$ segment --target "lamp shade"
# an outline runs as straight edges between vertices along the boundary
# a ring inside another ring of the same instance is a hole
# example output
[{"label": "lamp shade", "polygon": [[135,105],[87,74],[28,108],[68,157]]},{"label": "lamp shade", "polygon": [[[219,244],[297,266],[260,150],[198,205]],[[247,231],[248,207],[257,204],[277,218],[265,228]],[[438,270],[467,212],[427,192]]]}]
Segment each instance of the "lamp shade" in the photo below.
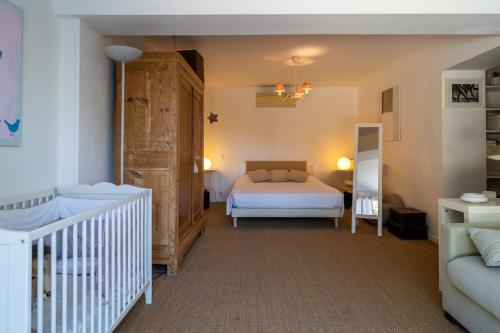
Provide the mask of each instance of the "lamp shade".
[{"label": "lamp shade", "polygon": [[281,94],[285,92],[286,91],[285,88],[284,84],[280,82],[275,85],[275,93]]},{"label": "lamp shade", "polygon": [[338,159],[337,164],[337,168],[340,170],[351,170],[352,168],[352,164],[350,159],[346,157],[342,157]]},{"label": "lamp shade", "polygon": [[210,170],[212,167],[212,162],[209,158],[205,157],[203,160],[203,164],[204,170]]},{"label": "lamp shade", "polygon": [[489,151],[487,158],[493,160],[500,160],[500,146],[496,146],[490,153]]},{"label": "lamp shade", "polygon": [[105,50],[108,56],[115,61],[120,62],[128,62],[136,60],[142,56],[143,52],[139,49],[127,46],[115,45],[105,46]]},{"label": "lamp shade", "polygon": [[302,99],[304,98],[304,94],[305,94],[304,90],[302,86],[297,86],[295,89],[295,91],[294,98],[298,99]]},{"label": "lamp shade", "polygon": [[309,94],[312,90],[312,85],[310,80],[305,80],[302,86],[304,90],[305,94]]}]

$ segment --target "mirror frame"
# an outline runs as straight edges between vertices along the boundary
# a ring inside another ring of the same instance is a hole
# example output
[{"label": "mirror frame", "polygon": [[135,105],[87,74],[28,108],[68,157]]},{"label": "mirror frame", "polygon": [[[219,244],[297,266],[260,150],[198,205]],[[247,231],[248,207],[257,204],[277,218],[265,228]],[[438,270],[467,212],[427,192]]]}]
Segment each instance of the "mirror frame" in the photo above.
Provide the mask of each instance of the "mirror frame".
[{"label": "mirror frame", "polygon": [[377,235],[382,237],[383,225],[382,226],[383,220],[382,216],[383,212],[382,197],[382,169],[383,163],[382,159],[383,139],[383,127],[381,123],[363,123],[355,125],[355,136],[354,140],[355,144],[354,149],[354,159],[353,182],[352,206],[351,210],[352,214],[352,223],[351,230],[353,234],[356,233],[356,228],[358,224],[357,218],[362,218],[375,219],[375,216],[371,217],[359,214],[356,214],[357,185],[357,177],[358,154],[359,132],[360,128],[379,128],[378,139],[379,143],[378,144],[378,156],[379,161],[378,166],[378,203],[379,203],[377,219]]}]

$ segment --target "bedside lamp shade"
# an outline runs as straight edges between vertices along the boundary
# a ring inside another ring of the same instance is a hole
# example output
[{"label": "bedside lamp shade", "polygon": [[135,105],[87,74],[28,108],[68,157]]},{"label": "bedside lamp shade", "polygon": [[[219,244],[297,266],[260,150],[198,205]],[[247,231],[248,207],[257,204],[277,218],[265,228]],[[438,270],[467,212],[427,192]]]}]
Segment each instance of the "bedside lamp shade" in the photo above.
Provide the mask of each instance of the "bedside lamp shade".
[{"label": "bedside lamp shade", "polygon": [[212,162],[209,158],[205,157],[203,160],[203,164],[204,170],[210,170],[212,167]]},{"label": "bedside lamp shade", "polygon": [[342,157],[338,159],[337,164],[337,168],[340,170],[352,170],[352,164],[350,159],[346,157]]}]

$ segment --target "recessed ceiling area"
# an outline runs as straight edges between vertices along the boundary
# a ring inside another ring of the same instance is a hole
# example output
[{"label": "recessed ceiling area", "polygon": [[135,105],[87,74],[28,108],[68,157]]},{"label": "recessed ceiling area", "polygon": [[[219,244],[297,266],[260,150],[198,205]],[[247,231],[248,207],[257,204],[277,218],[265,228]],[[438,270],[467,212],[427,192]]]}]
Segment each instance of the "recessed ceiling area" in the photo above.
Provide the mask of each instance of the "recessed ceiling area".
[{"label": "recessed ceiling area", "polygon": [[[176,50],[195,49],[201,53],[205,62],[205,78],[207,86],[264,86],[273,85],[277,82],[293,83],[293,69],[289,63],[292,56],[306,57],[311,63],[298,68],[299,79],[310,79],[314,86],[355,86],[366,76],[385,68],[411,52],[418,52],[418,48],[427,43],[435,43],[452,38],[482,38],[480,37],[434,36],[401,36],[323,35],[286,35],[284,36],[192,36],[175,38]],[[173,51],[173,37],[147,37],[139,47],[144,47],[159,51]],[[110,42],[127,43],[127,37],[111,37]],[[131,46],[137,46],[139,42],[138,38],[130,37]]]},{"label": "recessed ceiling area", "polygon": [[485,35],[500,34],[500,14],[434,14],[430,15],[412,14],[379,14],[375,15],[359,14],[342,15],[338,14],[250,15],[241,14],[235,15],[81,15],[80,17],[101,34],[110,35],[217,35],[274,35],[297,34],[428,34],[441,35],[445,34],[466,35]]}]

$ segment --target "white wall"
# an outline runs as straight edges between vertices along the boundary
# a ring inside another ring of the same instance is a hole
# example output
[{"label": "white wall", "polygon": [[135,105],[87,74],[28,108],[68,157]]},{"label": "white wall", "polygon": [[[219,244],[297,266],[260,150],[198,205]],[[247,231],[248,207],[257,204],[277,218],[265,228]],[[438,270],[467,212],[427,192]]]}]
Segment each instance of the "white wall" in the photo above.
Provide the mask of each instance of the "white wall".
[{"label": "white wall", "polygon": [[106,40],[78,18],[62,18],[60,38],[61,42],[60,52],[61,64],[60,89],[59,93],[61,110],[59,127],[59,169],[58,186],[70,186],[80,183],[93,183],[113,180],[113,121],[114,87],[113,67],[104,50]]},{"label": "white wall", "polygon": [[113,156],[114,146],[113,141],[114,125],[113,120],[114,108],[114,78],[113,63],[107,56],[104,48],[107,44],[106,40],[82,21],[80,29],[80,82],[79,89],[80,93],[79,128],[79,170],[78,183],[91,184],[104,181],[113,181]]},{"label": "white wall", "polygon": [[57,18],[53,15],[54,3],[50,0],[14,0],[10,2],[24,9],[23,76],[22,121],[23,125],[22,142],[20,147],[0,147],[0,197],[20,194],[49,188],[56,185],[57,179],[57,153],[59,102],[58,95],[59,61],[59,24]]},{"label": "white wall", "polygon": [[[101,49],[101,37],[83,24],[82,54],[79,53],[80,23],[78,19],[59,19],[54,13],[54,0],[13,0],[12,3],[24,9],[23,81],[22,120],[23,124],[22,143],[20,147],[0,147],[0,198],[42,190],[57,186],[75,184],[80,175],[84,181],[99,181],[111,179],[112,161],[112,128],[111,124],[112,108],[112,79],[109,63]],[[80,154],[80,121],[82,124],[81,157],[91,162],[81,164],[81,175],[78,169]],[[82,86],[79,85],[80,66],[82,70]]]},{"label": "white wall", "polygon": [[80,19],[76,18],[62,18],[60,22],[60,83],[58,92],[60,100],[59,130],[58,151],[58,186],[67,187],[78,183],[79,170],[79,128],[80,90],[79,86],[80,82]]},{"label": "white wall", "polygon": [[[401,59],[394,64],[364,80],[359,86],[360,106],[360,122],[376,121],[380,103],[380,92],[399,83],[401,103],[401,141],[384,142],[383,153],[383,162],[388,165],[388,172],[384,177],[384,194],[393,192],[401,195],[407,205],[428,212],[429,237],[436,240],[438,234],[437,199],[443,195],[443,156],[442,151],[443,135],[442,88],[442,71],[456,64],[499,45],[500,37],[480,37],[427,43],[411,54]],[[465,136],[458,136],[456,140],[466,140]],[[459,182],[462,180],[458,178],[449,181]]]},{"label": "white wall", "polygon": [[315,88],[312,94],[303,101],[298,103],[297,108],[255,108],[255,93],[260,90],[255,87],[208,87],[205,94],[205,116],[211,112],[219,114],[219,123],[210,124],[205,119],[205,155],[213,160],[213,167],[219,171],[205,176],[217,193],[217,201],[223,201],[237,177],[245,172],[245,160],[307,160],[314,175],[330,184],[341,187],[343,174],[335,171],[337,159],[342,156],[353,157],[354,125],[357,119],[358,89],[350,87],[333,87]]}]

